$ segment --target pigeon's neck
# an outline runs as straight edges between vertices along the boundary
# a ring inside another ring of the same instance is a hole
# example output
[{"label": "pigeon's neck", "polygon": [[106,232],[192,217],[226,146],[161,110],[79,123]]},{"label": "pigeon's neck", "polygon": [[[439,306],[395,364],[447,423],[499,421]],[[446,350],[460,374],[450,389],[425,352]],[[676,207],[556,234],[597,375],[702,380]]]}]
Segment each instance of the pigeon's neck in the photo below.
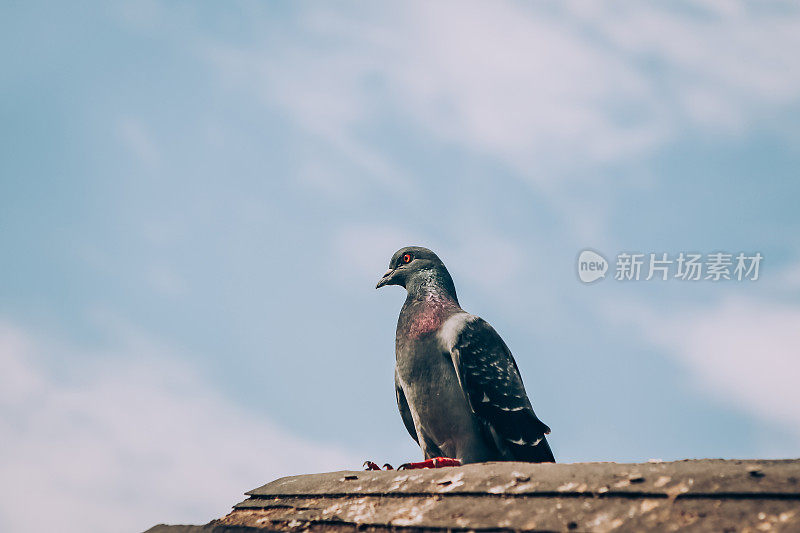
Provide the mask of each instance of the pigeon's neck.
[{"label": "pigeon's neck", "polygon": [[406,284],[406,288],[408,293],[407,302],[430,302],[434,304],[444,305],[453,304],[458,307],[458,302],[454,284],[448,272],[442,269],[435,270],[426,270],[416,273]]},{"label": "pigeon's neck", "polygon": [[398,321],[398,342],[404,342],[425,336],[436,331],[449,316],[460,310],[452,280],[446,270],[430,270],[418,272],[405,283],[408,294]]}]

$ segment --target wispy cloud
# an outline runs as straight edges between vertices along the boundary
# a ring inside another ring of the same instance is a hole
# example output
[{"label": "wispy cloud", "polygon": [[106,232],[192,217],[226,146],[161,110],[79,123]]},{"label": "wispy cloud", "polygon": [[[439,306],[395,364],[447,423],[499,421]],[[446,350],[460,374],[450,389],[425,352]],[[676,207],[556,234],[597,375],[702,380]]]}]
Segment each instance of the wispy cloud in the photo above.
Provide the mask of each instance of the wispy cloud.
[{"label": "wispy cloud", "polygon": [[648,83],[651,100],[671,112],[675,126],[690,125],[726,134],[741,132],[745,126],[757,120],[771,117],[771,113],[782,106],[796,103],[800,97],[800,71],[792,66],[796,63],[793,52],[800,44],[800,10],[795,2],[774,2],[768,5],[752,1],[721,2],[712,0],[685,5],[673,4],[644,4],[633,2],[616,3],[614,7],[577,3],[567,4],[571,14],[597,32],[605,46],[637,68]]},{"label": "wispy cloud", "polygon": [[[697,389],[762,420],[782,426],[800,441],[800,389],[796,386],[800,373],[800,328],[800,306],[770,302],[748,297],[731,297],[717,304],[702,308],[663,310],[640,306],[627,306],[608,314],[623,322],[636,324],[646,339],[662,347],[692,374]],[[785,454],[796,455],[796,450],[783,450]]]},{"label": "wispy cloud", "polygon": [[[211,381],[198,376],[191,367],[170,356],[169,349],[145,338],[130,339],[118,350],[92,354],[90,358],[73,346],[38,341],[33,333],[9,323],[0,323],[0,432],[4,436],[0,445],[0,470],[4,481],[0,496],[0,522],[5,530],[18,532],[47,530],[56,519],[60,532],[141,531],[157,523],[202,523],[226,513],[244,491],[282,475],[358,467],[358,460],[330,447],[305,441],[281,429],[259,413],[247,410],[224,398]],[[41,513],[36,497],[46,493],[48,513]],[[52,367],[64,369],[57,376]]]},{"label": "wispy cloud", "polygon": [[[238,44],[210,42],[201,51],[225,89],[247,97],[280,114],[340,156],[354,172],[333,172],[329,154],[313,154],[307,158],[329,169],[324,173],[296,173],[305,187],[319,187],[323,194],[377,186],[395,196],[424,194],[428,177],[411,175],[413,149],[392,147],[382,135],[387,129],[414,137],[415,143],[466,155],[506,170],[509,177],[525,182],[563,217],[564,230],[583,241],[600,242],[608,237],[606,226],[614,210],[614,198],[632,187],[647,187],[647,157],[689,135],[728,140],[748,133],[800,101],[800,79],[793,51],[800,48],[800,12],[789,4],[769,9],[751,2],[701,3],[694,7],[617,2],[612,4],[485,2],[408,2],[390,8],[352,11],[318,5],[297,9],[284,27],[262,36],[255,35]],[[457,184],[460,176],[446,176],[447,181]],[[796,131],[784,127],[786,136],[796,136]],[[621,163],[629,172],[617,171]]]},{"label": "wispy cloud", "polygon": [[696,9],[623,3],[597,5],[548,3],[533,6],[513,2],[409,3],[388,12],[366,11],[348,16],[322,8],[300,12],[298,38],[267,42],[251,48],[215,48],[214,61],[232,79],[251,85],[306,126],[324,135],[379,173],[387,171],[386,161],[357,131],[381,119],[381,109],[392,108],[413,120],[421,133],[497,158],[542,186],[560,176],[556,169],[573,168],[639,154],[670,141],[687,128],[729,133],[797,101],[800,87],[793,51],[800,47],[800,13],[788,3],[781,9],[766,9],[753,3],[700,4]]}]

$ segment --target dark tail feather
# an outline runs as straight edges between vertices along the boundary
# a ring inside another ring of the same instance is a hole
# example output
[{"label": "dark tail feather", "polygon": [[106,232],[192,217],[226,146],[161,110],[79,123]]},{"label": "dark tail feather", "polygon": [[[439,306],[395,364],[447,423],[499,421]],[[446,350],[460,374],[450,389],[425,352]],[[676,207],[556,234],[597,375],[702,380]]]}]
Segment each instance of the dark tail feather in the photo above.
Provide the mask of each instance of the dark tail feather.
[{"label": "dark tail feather", "polygon": [[536,446],[526,445],[521,445],[512,444],[508,447],[510,448],[515,460],[519,461],[539,463],[548,462],[556,463],[553,453],[548,442],[544,436]]}]

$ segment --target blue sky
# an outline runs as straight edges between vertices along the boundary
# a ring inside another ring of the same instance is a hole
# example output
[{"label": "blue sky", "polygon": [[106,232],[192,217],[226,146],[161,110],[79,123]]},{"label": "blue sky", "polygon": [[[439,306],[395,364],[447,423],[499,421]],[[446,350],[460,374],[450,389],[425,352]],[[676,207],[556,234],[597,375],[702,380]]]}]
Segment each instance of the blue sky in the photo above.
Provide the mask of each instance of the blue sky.
[{"label": "blue sky", "polygon": [[[41,530],[28,495],[46,488],[66,531],[142,530],[158,522],[204,522],[225,512],[241,493],[280,475],[359,467],[363,460],[402,462],[419,456],[396,411],[392,381],[394,327],[404,296],[401,288],[373,289],[394,250],[415,243],[437,250],[454,276],[462,307],[489,320],[512,348],[539,416],[553,429],[551,443],[559,461],[637,461],[699,457],[796,457],[800,440],[800,327],[800,217],[797,210],[800,160],[800,11],[792,2],[613,2],[602,7],[563,2],[426,4],[140,2],[121,4],[6,2],[0,9],[0,246],[4,249],[0,293],[0,473],[9,482],[0,499],[0,530]],[[613,259],[618,252],[759,252],[765,257],[757,282],[578,282],[574,259],[587,246]]]}]

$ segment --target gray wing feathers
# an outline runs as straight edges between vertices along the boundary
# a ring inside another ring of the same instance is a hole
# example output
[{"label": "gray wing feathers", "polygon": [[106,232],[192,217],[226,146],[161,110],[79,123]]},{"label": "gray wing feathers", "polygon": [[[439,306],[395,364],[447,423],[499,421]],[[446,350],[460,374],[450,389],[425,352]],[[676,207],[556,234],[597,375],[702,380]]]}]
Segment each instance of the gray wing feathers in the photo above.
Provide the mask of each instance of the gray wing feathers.
[{"label": "gray wing feathers", "polygon": [[395,387],[397,404],[404,424],[408,432],[417,443],[419,444],[418,438],[413,419],[409,406],[404,393],[398,379],[397,373],[395,370]]},{"label": "gray wing feathers", "polygon": [[525,391],[519,371],[511,353],[501,338],[487,322],[477,317],[470,317],[463,321],[461,328],[452,338],[450,354],[463,390],[473,411],[486,426],[489,433],[502,454],[516,460],[536,462],[555,462],[545,436],[551,429],[536,417]]}]

